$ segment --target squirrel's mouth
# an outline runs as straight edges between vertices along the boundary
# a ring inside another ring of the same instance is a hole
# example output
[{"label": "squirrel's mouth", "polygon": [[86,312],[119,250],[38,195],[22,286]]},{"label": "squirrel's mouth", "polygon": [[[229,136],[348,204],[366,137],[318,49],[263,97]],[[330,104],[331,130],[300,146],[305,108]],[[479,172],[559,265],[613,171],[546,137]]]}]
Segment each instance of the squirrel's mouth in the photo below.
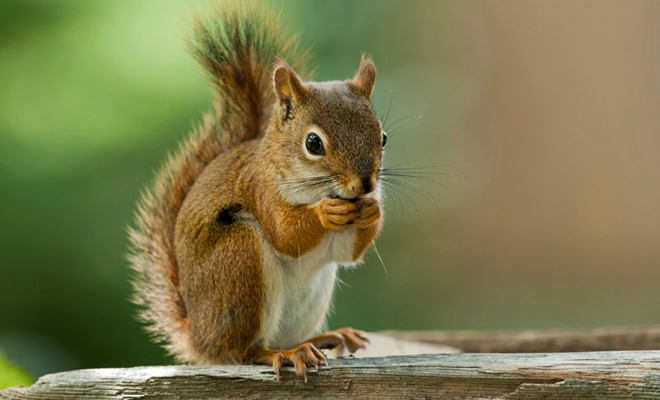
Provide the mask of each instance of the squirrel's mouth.
[{"label": "squirrel's mouth", "polygon": [[334,199],[339,199],[347,201],[355,201],[359,199],[361,197],[357,196],[350,198],[340,196],[336,194],[331,194],[327,196],[329,197],[327,198]]}]

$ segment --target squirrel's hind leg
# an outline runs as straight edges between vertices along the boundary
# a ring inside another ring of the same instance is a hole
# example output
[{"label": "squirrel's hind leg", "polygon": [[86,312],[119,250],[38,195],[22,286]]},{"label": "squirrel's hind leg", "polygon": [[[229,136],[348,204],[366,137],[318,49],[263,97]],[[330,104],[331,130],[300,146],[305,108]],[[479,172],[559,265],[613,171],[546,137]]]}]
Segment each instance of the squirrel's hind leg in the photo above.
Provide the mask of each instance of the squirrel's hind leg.
[{"label": "squirrel's hind leg", "polygon": [[271,350],[260,348],[254,350],[252,355],[254,364],[272,365],[278,381],[281,375],[282,366],[293,366],[297,376],[302,376],[307,383],[307,371],[308,367],[315,367],[318,371],[320,362],[327,365],[327,358],[311,343],[306,342],[294,349],[290,350]]}]

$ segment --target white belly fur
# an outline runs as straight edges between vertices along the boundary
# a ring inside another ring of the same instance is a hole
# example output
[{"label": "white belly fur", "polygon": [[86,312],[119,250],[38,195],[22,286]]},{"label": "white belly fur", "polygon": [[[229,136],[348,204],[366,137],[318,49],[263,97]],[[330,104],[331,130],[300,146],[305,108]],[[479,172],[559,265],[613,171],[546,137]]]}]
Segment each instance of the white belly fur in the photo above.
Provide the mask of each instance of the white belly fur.
[{"label": "white belly fur", "polygon": [[316,248],[297,259],[282,256],[271,247],[266,240],[262,257],[266,287],[266,299],[259,338],[266,347],[272,349],[289,349],[299,345],[319,331],[324,323],[326,314],[330,305],[338,264],[353,264],[352,255],[356,239],[354,227],[343,230],[330,232]]}]

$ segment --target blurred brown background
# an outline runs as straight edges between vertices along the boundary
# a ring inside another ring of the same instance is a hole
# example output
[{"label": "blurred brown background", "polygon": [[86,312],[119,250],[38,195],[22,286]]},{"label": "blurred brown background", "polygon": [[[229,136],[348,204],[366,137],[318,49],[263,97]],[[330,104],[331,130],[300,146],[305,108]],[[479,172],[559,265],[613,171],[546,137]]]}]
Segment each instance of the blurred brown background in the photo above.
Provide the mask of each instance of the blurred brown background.
[{"label": "blurred brown background", "polygon": [[[652,1],[361,1],[311,2],[288,0],[275,3],[313,49],[321,81],[352,76],[362,51],[372,54],[380,73],[373,101],[378,114],[389,114],[387,164],[423,174],[406,193],[391,192],[386,203],[386,229],[377,244],[385,269],[374,252],[363,267],[342,273],[329,328],[350,325],[365,329],[517,329],[649,324],[660,323],[660,173],[659,96],[660,2]],[[141,330],[130,304],[125,232],[141,187],[151,179],[154,170],[211,102],[208,87],[182,41],[193,10],[204,10],[206,1],[131,1],[95,2],[68,0],[53,2],[7,0],[0,4],[0,260],[0,348],[34,375],[71,368],[171,363]]]},{"label": "blurred brown background", "polygon": [[[444,132],[460,133],[457,138],[468,180],[457,195],[454,214],[439,217],[436,225],[444,225],[436,246],[447,240],[453,246],[445,251],[453,256],[470,291],[482,304],[465,310],[474,320],[483,314],[495,327],[509,327],[631,324],[657,322],[660,314],[658,283],[660,276],[660,159],[658,61],[658,20],[660,3],[651,1],[555,2],[453,2],[449,8],[460,44],[444,51],[430,51],[438,42],[431,39],[425,48],[430,62],[442,63],[439,56],[450,59],[448,69],[458,96],[449,102],[455,112]],[[439,106],[427,114],[441,113]],[[477,329],[484,323],[471,323]]]}]

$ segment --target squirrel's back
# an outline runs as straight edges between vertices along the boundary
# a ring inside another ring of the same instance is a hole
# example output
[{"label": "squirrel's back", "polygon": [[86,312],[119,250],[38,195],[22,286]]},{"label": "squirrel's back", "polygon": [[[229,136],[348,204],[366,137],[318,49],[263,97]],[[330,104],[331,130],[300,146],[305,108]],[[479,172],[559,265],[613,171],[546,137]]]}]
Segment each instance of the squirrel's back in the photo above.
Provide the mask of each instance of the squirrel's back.
[{"label": "squirrel's back", "polygon": [[163,346],[180,361],[189,361],[191,353],[187,340],[189,333],[187,311],[179,290],[179,279],[174,246],[174,235],[177,216],[186,195],[206,166],[222,152],[237,144],[261,137],[267,128],[275,99],[271,79],[271,70],[278,57],[286,58],[291,65],[300,70],[306,66],[306,52],[298,51],[297,38],[284,31],[274,13],[257,7],[256,3],[235,3],[223,2],[213,9],[210,15],[196,19],[189,45],[193,54],[203,67],[212,84],[215,101],[213,110],[205,115],[203,121],[181,145],[177,152],[170,156],[157,175],[153,185],[142,194],[134,225],[130,230],[131,251],[129,258],[134,274],[133,285],[135,292],[132,300],[141,307],[140,316],[148,325],[148,329]]}]

